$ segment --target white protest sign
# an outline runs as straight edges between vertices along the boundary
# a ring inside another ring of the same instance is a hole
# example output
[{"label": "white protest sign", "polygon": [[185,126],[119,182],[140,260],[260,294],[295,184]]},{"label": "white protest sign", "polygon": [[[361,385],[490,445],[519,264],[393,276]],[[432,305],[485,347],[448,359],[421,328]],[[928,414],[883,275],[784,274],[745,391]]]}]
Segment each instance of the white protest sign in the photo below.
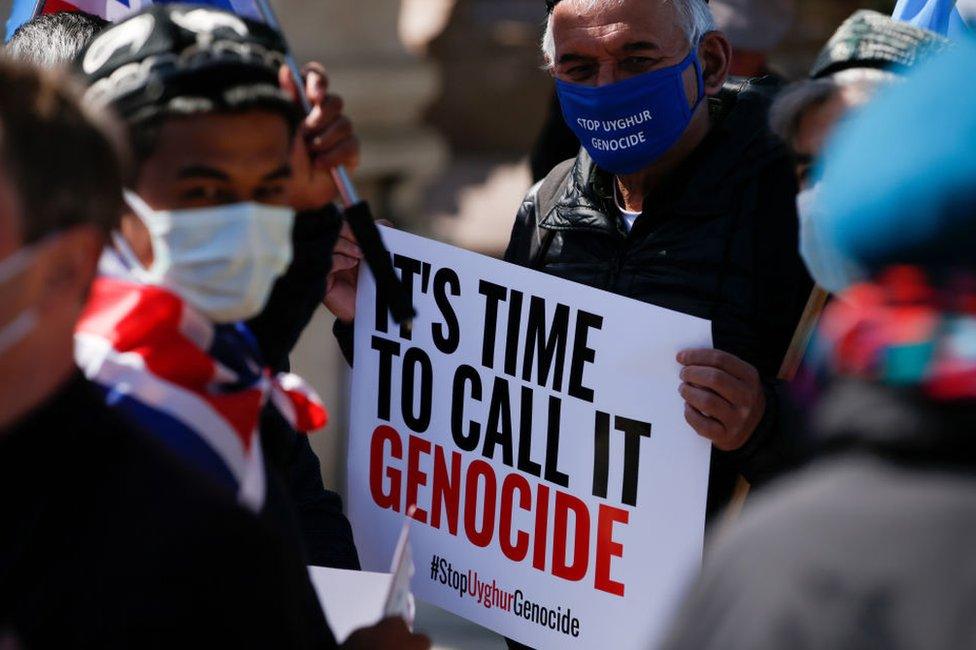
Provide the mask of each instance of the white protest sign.
[{"label": "white protest sign", "polygon": [[411,582],[415,596],[522,642],[540,648],[649,648],[660,638],[701,558],[710,446],[684,420],[675,355],[681,348],[710,346],[710,325],[705,321],[610,294],[394,230],[381,229],[400,275],[412,291],[418,315],[410,329],[395,325],[377,305],[373,278],[365,268],[359,277],[349,449],[349,511],[364,569],[386,570],[409,506],[416,505],[410,543],[419,569]]}]

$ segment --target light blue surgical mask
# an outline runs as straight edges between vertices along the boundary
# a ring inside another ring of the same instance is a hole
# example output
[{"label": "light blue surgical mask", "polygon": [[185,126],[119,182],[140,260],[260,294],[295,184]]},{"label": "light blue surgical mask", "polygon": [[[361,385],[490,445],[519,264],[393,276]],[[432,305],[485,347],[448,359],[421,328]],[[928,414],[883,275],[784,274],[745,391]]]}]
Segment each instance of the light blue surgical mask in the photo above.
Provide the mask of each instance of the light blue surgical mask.
[{"label": "light blue surgical mask", "polygon": [[155,259],[149,269],[144,269],[120,237],[115,236],[116,247],[129,263],[135,276],[142,282],[167,287],[216,323],[229,323],[249,319],[261,311],[268,299],[276,279],[286,270],[292,259],[291,236],[295,213],[292,208],[250,202],[180,210],[154,210],[135,193],[126,190],[124,199],[149,230]]},{"label": "light blue surgical mask", "polygon": [[818,199],[820,187],[817,183],[797,193],[797,208],[800,225],[799,240],[800,252],[810,274],[817,284],[829,292],[837,294],[865,278],[865,274],[857,264],[842,254],[827,231],[826,216],[823,212]]},{"label": "light blue surgical mask", "polygon": [[[566,123],[578,137],[582,145],[599,167],[617,175],[631,174],[647,167],[656,161],[678,141],[687,128],[695,111],[705,98],[702,70],[694,47],[686,58],[676,65],[642,74],[616,83],[594,87],[556,80],[556,88]],[[698,96],[691,107],[685,91],[683,73],[690,66],[695,66]]]}]

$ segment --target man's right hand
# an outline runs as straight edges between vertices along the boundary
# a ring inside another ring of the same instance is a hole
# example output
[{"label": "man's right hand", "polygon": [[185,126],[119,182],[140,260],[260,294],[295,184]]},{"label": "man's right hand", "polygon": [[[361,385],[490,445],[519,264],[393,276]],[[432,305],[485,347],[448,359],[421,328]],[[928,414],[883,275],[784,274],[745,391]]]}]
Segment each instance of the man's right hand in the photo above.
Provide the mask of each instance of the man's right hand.
[{"label": "man's right hand", "polygon": [[410,632],[402,618],[396,617],[388,618],[373,626],[354,631],[341,647],[345,650],[372,650],[376,649],[415,650],[427,650],[431,645],[429,638],[424,635]]},{"label": "man's right hand", "polygon": [[339,320],[348,323],[352,322],[355,316],[356,300],[359,266],[363,256],[362,252],[350,228],[347,223],[343,223],[338,239],[333,250],[332,265],[326,280],[326,291],[323,303]]}]

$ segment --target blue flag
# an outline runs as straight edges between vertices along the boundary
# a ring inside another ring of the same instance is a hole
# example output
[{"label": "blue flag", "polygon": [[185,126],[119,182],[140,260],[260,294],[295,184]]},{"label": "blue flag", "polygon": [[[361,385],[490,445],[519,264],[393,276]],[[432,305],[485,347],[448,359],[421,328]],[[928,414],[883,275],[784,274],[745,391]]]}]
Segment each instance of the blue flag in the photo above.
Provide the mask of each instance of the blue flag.
[{"label": "blue flag", "polygon": [[971,0],[927,0],[899,0],[892,14],[892,18],[941,34],[950,38],[955,38],[970,31],[966,19],[972,17],[976,3]]}]

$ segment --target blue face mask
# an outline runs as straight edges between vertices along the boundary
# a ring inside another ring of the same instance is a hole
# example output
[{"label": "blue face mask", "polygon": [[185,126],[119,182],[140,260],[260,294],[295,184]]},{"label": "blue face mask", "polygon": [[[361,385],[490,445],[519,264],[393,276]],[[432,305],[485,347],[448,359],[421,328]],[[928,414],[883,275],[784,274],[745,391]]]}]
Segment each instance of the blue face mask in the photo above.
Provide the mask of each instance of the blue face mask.
[{"label": "blue face mask", "polygon": [[[652,164],[676,143],[687,128],[693,114],[705,97],[702,70],[693,47],[687,57],[677,65],[649,72],[617,83],[596,87],[587,86],[556,80],[556,87],[565,120],[598,166],[614,174],[632,174]],[[690,109],[681,76],[690,65],[695,67],[699,97]]]}]

